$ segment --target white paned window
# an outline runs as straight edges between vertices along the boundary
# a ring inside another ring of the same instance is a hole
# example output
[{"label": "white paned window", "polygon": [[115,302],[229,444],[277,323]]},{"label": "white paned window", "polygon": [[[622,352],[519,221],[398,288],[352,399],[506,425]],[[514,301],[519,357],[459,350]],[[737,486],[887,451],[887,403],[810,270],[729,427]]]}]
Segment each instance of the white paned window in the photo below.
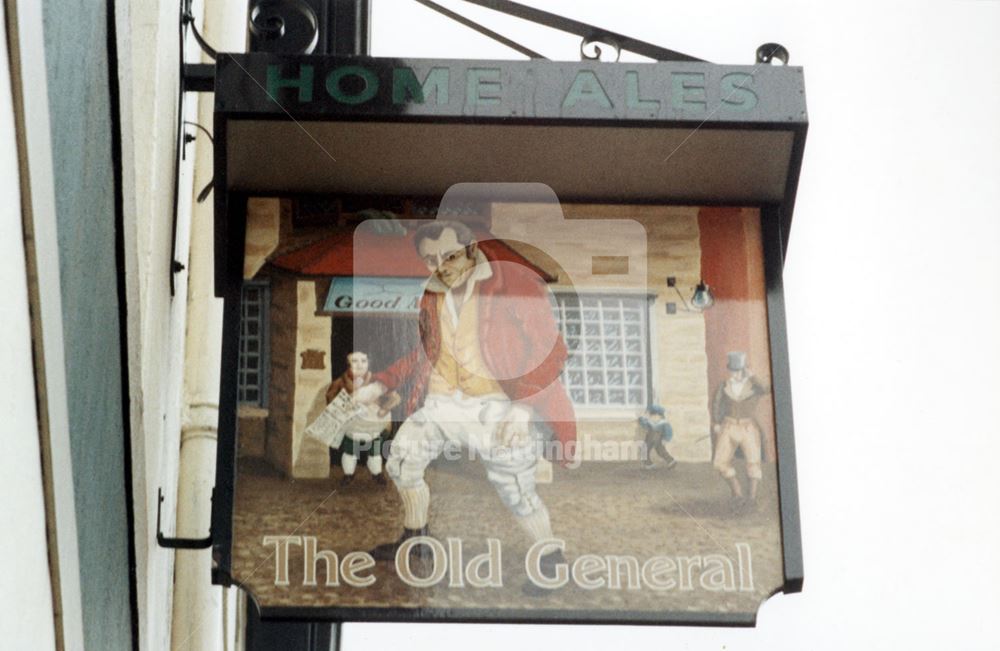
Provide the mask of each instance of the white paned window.
[{"label": "white paned window", "polygon": [[573,403],[578,406],[609,407],[646,407],[649,393],[649,345],[647,304],[646,297],[561,294],[556,296],[555,312],[560,330],[570,352],[562,378]]}]

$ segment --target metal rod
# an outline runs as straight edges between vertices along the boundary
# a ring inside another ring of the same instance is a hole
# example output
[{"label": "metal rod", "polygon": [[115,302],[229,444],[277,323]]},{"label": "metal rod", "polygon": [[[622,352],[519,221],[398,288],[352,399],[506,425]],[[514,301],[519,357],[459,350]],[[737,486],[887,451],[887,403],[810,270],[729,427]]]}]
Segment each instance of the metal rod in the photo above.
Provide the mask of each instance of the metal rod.
[{"label": "metal rod", "polygon": [[[653,44],[562,16],[507,0],[463,0],[463,1],[565,32],[581,36],[585,42],[601,42],[615,45],[619,49],[627,50],[660,61],[692,61],[697,62],[703,60]],[[416,0],[423,3],[425,0]]]},{"label": "metal rod", "polygon": [[330,5],[331,19],[329,26],[328,44],[327,51],[332,54],[343,56],[365,56],[370,54],[371,14],[371,5],[370,0],[332,0]]},{"label": "metal rod", "polygon": [[430,0],[415,0],[419,3],[457,22],[506,46],[532,59],[543,59],[548,60],[545,56],[513,41],[502,35],[479,24],[472,20],[454,12]]}]

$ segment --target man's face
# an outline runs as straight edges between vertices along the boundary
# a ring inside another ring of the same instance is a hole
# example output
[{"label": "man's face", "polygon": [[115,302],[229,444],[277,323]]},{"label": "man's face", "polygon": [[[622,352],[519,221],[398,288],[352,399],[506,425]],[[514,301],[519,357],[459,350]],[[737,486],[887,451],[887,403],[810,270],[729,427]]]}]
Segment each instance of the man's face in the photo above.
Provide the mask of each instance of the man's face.
[{"label": "man's face", "polygon": [[457,287],[463,284],[470,274],[475,265],[475,241],[468,246],[460,244],[453,229],[445,228],[437,240],[426,238],[419,243],[418,252],[430,271],[447,287]]},{"label": "man's face", "polygon": [[347,359],[351,376],[356,377],[362,377],[369,371],[369,362],[367,354],[359,352],[349,354]]}]

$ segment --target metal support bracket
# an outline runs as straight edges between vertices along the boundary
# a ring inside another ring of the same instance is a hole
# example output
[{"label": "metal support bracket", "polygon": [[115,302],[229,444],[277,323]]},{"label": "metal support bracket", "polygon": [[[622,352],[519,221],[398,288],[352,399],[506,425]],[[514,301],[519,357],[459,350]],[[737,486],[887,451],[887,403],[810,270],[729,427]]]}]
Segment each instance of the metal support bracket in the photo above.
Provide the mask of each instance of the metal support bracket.
[{"label": "metal support bracket", "polygon": [[214,92],[215,68],[215,64],[197,63],[184,63],[182,70],[182,91],[187,92]]},{"label": "metal support bracket", "polygon": [[612,46],[618,52],[625,50],[660,61],[687,61],[700,62],[704,60],[692,56],[579,21],[507,0],[463,0],[470,3],[581,37],[581,54],[586,58],[595,58],[599,56],[599,49],[593,56],[586,54],[585,47],[592,44],[603,43]]},{"label": "metal support bracket", "polygon": [[213,537],[211,531],[207,537],[198,539],[186,538],[168,537],[163,534],[161,530],[161,511],[164,498],[162,494],[162,489],[158,487],[157,518],[156,528],[157,532],[157,543],[159,547],[170,549],[186,549],[190,550],[211,548],[213,541]]}]

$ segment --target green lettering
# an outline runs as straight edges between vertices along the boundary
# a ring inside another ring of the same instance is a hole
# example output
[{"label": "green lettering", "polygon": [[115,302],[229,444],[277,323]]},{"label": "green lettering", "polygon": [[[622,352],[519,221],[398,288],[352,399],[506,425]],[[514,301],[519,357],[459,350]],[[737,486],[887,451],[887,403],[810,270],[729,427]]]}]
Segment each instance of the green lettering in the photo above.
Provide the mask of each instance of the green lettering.
[{"label": "green lettering", "polygon": [[286,78],[281,76],[280,65],[271,63],[267,68],[267,76],[266,83],[267,93],[272,100],[276,102],[278,93],[281,88],[293,88],[298,89],[298,102],[308,102],[312,100],[313,92],[314,70],[313,66],[308,64],[300,65],[298,78]]},{"label": "green lettering", "polygon": [[722,101],[726,108],[742,111],[752,110],[758,103],[758,96],[748,87],[753,81],[752,74],[736,72],[724,75],[721,80]]},{"label": "green lettering", "polygon": [[476,106],[499,105],[501,100],[499,95],[501,91],[500,68],[469,68],[467,74],[466,103]]},{"label": "green lettering", "polygon": [[671,78],[672,86],[672,108],[681,110],[695,106],[703,110],[707,109],[707,99],[705,93],[705,73],[672,73]]},{"label": "green lettering", "polygon": [[639,76],[637,71],[628,71],[625,73],[626,87],[626,107],[634,109],[649,110],[655,112],[659,110],[660,104],[659,100],[649,100],[641,99],[639,91]]},{"label": "green lettering", "polygon": [[[331,98],[343,104],[355,105],[363,103],[373,98],[378,92],[379,82],[376,74],[362,66],[341,66],[330,72],[325,81],[326,89]],[[364,83],[363,89],[356,94],[350,95],[344,92],[341,87],[341,81],[348,76],[353,76],[361,79]]]},{"label": "green lettering", "polygon": [[424,104],[428,96],[434,95],[436,104],[440,106],[449,103],[449,86],[450,72],[448,68],[436,67],[430,70],[421,84],[412,68],[397,68],[393,70],[393,81],[392,100],[394,104],[403,104],[411,100],[415,103]]},{"label": "green lettering", "polygon": [[564,99],[563,104],[564,109],[571,108],[581,101],[595,102],[600,108],[611,109],[613,104],[593,71],[584,70],[578,72],[571,86]]}]

